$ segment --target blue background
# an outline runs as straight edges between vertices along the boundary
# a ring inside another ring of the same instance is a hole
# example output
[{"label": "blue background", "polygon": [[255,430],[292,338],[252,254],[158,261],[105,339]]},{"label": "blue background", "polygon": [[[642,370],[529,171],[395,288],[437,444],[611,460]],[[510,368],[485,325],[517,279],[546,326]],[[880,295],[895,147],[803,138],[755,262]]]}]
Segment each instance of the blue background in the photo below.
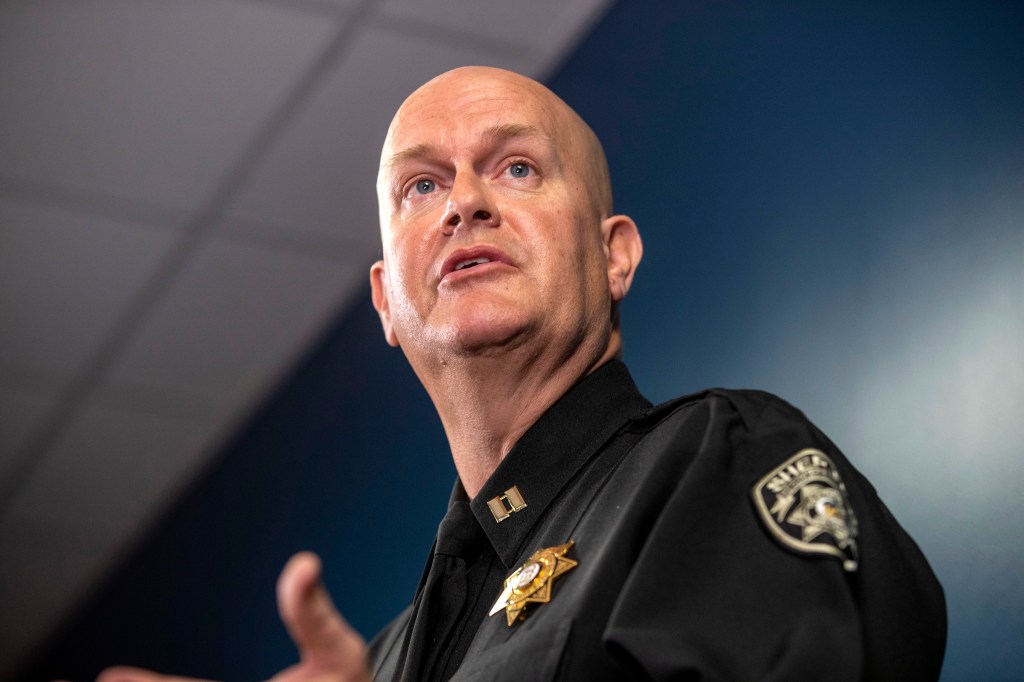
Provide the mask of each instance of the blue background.
[{"label": "blue background", "polygon": [[[549,84],[590,122],[607,146],[619,210],[636,218],[645,240],[645,260],[623,312],[627,359],[641,387],[655,402],[709,385],[750,386],[777,392],[804,409],[869,477],[927,554],[947,591],[951,634],[943,679],[1020,679],[1024,633],[1024,542],[1021,538],[1024,423],[1024,56],[1024,7],[1019,3],[618,2],[554,76]],[[294,661],[294,650],[277,620],[272,586],[289,554],[311,548],[324,557],[327,583],[350,622],[369,637],[410,600],[455,473],[433,408],[399,352],[384,345],[368,294],[342,315],[305,362],[24,674],[25,679],[89,678],[107,664],[127,663],[218,679],[263,679]]]}]

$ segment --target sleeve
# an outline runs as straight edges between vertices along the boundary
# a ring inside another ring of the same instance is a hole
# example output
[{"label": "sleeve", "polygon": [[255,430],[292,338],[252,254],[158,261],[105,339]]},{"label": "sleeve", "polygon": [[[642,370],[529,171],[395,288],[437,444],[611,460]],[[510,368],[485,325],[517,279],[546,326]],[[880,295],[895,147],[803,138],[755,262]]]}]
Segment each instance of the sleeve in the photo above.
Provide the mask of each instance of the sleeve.
[{"label": "sleeve", "polygon": [[[603,638],[606,651],[627,678],[659,680],[938,679],[945,642],[945,608],[941,588],[920,552],[877,497],[874,490],[837,449],[793,407],[766,394],[728,392],[710,400],[708,424],[699,447],[658,514],[612,612]],[[833,465],[851,518],[845,519],[854,547],[836,551],[798,549],[801,538],[835,542],[842,529],[819,533],[810,516],[818,512],[836,513],[836,486],[812,474],[800,479],[797,465],[789,472],[783,467],[800,452],[818,451]],[[774,531],[755,503],[755,488],[775,471],[799,480],[786,487],[776,481],[778,492],[794,499],[770,502],[772,517],[794,522]],[[778,532],[790,533],[798,546],[787,544]],[[848,562],[852,551],[857,566]]]}]

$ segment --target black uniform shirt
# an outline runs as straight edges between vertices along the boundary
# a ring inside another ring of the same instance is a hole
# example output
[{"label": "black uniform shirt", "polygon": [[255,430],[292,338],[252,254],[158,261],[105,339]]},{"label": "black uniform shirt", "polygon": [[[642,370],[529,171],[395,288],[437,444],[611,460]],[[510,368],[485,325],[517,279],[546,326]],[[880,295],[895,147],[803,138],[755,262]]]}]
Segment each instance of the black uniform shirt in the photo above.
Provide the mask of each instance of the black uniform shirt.
[{"label": "black uniform shirt", "polygon": [[[373,641],[371,651],[377,680],[642,680],[937,679],[945,644],[945,610],[942,592],[924,557],[877,497],[873,488],[800,412],[768,393],[712,389],[652,408],[637,391],[624,365],[612,361],[582,380],[528,430],[471,502],[457,484],[414,603]],[[564,545],[573,542],[565,556],[578,564],[550,581],[551,601],[527,606],[525,619],[508,626],[505,611],[487,616],[507,577],[540,549]],[[486,503],[516,485],[527,505],[498,523]]]}]

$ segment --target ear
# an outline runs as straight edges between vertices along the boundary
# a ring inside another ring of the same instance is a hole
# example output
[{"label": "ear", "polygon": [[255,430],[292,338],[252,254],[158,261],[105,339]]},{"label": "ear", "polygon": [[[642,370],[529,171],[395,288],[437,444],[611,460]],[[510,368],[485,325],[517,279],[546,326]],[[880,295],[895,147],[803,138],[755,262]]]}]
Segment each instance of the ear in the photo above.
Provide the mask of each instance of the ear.
[{"label": "ear", "polygon": [[370,268],[370,279],[372,299],[373,304],[379,315],[387,344],[396,347],[400,345],[392,323],[388,294],[387,277],[383,260],[378,260]]},{"label": "ear", "polygon": [[626,215],[615,215],[602,220],[602,234],[607,261],[609,286],[612,302],[618,302],[624,299],[629,289],[637,267],[642,257],[643,250],[641,238],[635,222]]}]

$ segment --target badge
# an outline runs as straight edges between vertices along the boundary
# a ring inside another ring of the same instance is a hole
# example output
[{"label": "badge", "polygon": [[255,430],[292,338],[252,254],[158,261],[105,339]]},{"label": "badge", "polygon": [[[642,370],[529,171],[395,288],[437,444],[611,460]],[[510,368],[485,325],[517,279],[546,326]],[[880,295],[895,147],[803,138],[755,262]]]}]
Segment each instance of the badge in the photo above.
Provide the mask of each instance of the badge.
[{"label": "badge", "polygon": [[841,560],[846,571],[854,571],[857,567],[857,522],[847,499],[846,490],[836,467],[827,455],[820,450],[809,448],[800,451],[760,480],[751,491],[762,520],[772,535],[785,546],[803,553],[835,556]]},{"label": "badge", "polygon": [[530,602],[546,603],[551,600],[552,587],[554,580],[577,565],[579,563],[564,556],[575,542],[570,541],[564,545],[538,550],[518,569],[505,580],[504,589],[488,614],[493,615],[504,609],[506,613],[508,626],[512,626],[517,619],[525,619],[526,614],[524,610]]}]

